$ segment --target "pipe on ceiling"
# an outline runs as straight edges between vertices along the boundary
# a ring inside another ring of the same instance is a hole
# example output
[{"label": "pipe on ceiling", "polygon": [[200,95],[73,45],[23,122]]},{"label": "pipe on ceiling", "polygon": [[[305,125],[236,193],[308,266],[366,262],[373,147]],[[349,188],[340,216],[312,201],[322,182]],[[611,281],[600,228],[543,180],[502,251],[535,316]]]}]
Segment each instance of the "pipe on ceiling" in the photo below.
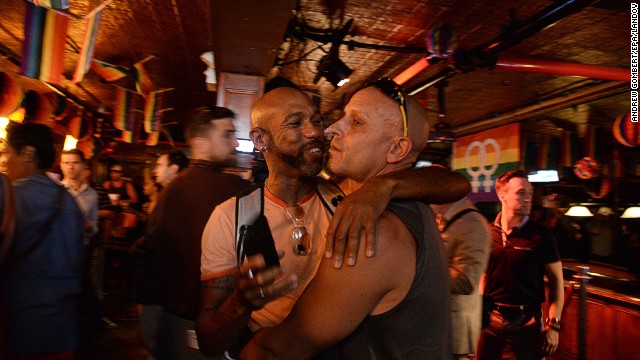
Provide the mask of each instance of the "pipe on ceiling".
[{"label": "pipe on ceiling", "polygon": [[631,74],[630,69],[571,63],[534,59],[510,57],[500,57],[497,61],[495,69],[500,70],[531,73],[539,73],[566,76],[577,76],[596,79],[630,82]]},{"label": "pipe on ceiling", "polygon": [[[559,21],[573,14],[582,10],[596,1],[592,0],[568,0],[558,4],[552,4],[530,18],[524,21],[516,23],[512,28],[504,32],[487,43],[476,47],[468,51],[461,49],[456,50],[453,56],[453,67],[448,67],[446,71],[453,73],[456,71],[465,72],[473,71],[478,68],[488,68],[495,65],[497,55],[503,51],[518,44],[527,38],[546,28],[554,25]],[[425,83],[435,84],[434,79],[430,78],[411,88],[409,92],[419,88],[425,89]]]}]

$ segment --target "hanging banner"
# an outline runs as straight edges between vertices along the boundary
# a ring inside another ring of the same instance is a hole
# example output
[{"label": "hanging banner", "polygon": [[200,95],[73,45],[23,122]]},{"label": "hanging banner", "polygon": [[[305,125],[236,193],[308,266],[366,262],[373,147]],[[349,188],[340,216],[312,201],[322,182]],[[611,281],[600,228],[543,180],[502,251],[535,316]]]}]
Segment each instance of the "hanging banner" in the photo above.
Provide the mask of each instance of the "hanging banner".
[{"label": "hanging banner", "polygon": [[80,82],[91,66],[98,31],[102,14],[102,9],[87,17],[81,48],[76,67],[72,80],[73,84]]},{"label": "hanging banner", "polygon": [[64,54],[68,23],[68,18],[54,11],[41,7],[37,6],[32,3],[26,3],[26,11],[24,31],[25,39],[23,46],[20,74],[29,77],[43,81],[58,84],[60,83],[63,77],[64,65]]},{"label": "hanging banner", "polygon": [[472,189],[468,196],[473,201],[498,201],[495,190],[495,181],[498,176],[507,171],[517,169],[520,161],[520,123],[515,123],[509,125],[484,131],[471,135],[458,138],[453,149],[452,169],[466,176],[470,180]]}]

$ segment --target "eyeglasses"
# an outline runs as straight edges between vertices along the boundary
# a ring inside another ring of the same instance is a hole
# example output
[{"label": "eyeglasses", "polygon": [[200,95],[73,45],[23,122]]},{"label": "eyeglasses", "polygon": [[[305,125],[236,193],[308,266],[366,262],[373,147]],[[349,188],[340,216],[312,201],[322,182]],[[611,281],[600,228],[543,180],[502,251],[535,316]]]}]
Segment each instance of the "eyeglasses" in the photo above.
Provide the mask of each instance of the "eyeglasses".
[{"label": "eyeglasses", "polygon": [[406,96],[404,90],[396,83],[392,79],[388,78],[381,78],[374,82],[365,84],[364,88],[372,86],[377,88],[383,93],[395,101],[400,105],[400,110],[402,115],[403,123],[403,133],[405,137],[408,136],[408,122],[406,100]]},{"label": "eyeglasses", "polygon": [[294,226],[291,232],[293,251],[295,255],[307,255],[311,252],[312,244],[308,228],[305,221],[305,211],[298,203],[293,205],[287,205],[284,207],[284,211],[288,218],[292,221]]}]

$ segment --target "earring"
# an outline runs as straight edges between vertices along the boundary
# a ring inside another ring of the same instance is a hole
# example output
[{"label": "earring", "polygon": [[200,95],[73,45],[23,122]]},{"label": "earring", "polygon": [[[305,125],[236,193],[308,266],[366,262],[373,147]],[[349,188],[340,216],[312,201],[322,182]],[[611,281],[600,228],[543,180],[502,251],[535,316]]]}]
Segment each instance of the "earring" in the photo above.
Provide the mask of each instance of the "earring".
[{"label": "earring", "polygon": [[267,147],[265,146],[263,146],[260,148],[261,152],[266,152],[267,151]]}]

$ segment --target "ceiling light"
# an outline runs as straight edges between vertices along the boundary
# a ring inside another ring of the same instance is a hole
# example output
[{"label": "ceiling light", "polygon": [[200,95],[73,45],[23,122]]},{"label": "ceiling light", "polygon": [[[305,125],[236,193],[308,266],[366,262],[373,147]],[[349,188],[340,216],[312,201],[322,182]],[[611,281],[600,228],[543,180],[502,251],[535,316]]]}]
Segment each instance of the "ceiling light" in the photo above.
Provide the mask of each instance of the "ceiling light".
[{"label": "ceiling light", "polygon": [[318,67],[318,73],[314,79],[314,83],[317,83],[321,77],[325,77],[335,88],[340,87],[349,82],[349,77],[353,72],[338,56],[325,55],[321,60]]},{"label": "ceiling light", "polygon": [[565,214],[566,216],[579,217],[589,217],[593,216],[593,215],[586,206],[573,206],[569,208],[569,209]]},{"label": "ceiling light", "polygon": [[78,140],[76,139],[72,136],[67,134],[64,141],[63,150],[70,150],[76,148]]},{"label": "ceiling light", "polygon": [[633,206],[635,207],[630,207],[626,209],[622,215],[619,217],[624,218],[640,218],[640,207],[638,206]]}]

